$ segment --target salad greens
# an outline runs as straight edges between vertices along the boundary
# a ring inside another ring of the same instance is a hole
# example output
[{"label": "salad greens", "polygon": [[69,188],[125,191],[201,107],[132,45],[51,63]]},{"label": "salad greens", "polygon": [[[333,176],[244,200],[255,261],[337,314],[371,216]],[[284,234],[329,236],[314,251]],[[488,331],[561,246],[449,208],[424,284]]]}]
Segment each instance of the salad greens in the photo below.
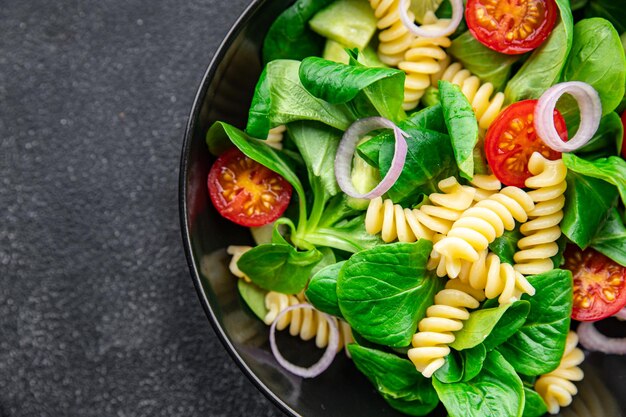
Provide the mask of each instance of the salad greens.
[{"label": "salad greens", "polygon": [[[379,17],[365,0],[298,0],[275,20],[265,38],[262,51],[265,64],[255,89],[245,130],[219,121],[212,125],[205,138],[210,152],[218,156],[234,145],[246,156],[283,177],[293,187],[292,204],[272,226],[272,239],[243,253],[236,264],[250,281],[239,280],[239,293],[254,315],[263,319],[268,311],[264,296],[270,291],[303,297],[319,311],[347,322],[354,333],[354,342],[346,345],[354,363],[391,407],[411,416],[429,415],[441,402],[451,417],[539,417],[548,410],[543,398],[533,387],[537,378],[556,369],[563,355],[573,307],[573,273],[563,269],[565,246],[591,247],[626,267],[626,163],[620,155],[624,130],[619,114],[626,108],[626,59],[620,34],[626,33],[626,9],[606,0],[556,0],[558,15],[555,27],[541,45],[527,54],[505,55],[480,43],[464,22],[450,38],[452,42],[445,52],[484,82],[491,82],[497,91],[504,91],[507,104],[540,97],[550,86],[563,81],[582,81],[593,86],[600,96],[603,117],[591,141],[575,152],[561,155],[568,170],[558,251],[552,258],[556,269],[526,277],[537,293],[520,295],[501,305],[497,299],[486,299],[460,319],[461,329],[449,332],[453,340],[442,366],[427,379],[407,357],[419,324],[448,280],[437,276],[430,263],[433,244],[429,239],[385,243],[378,234],[367,232],[366,223],[381,213],[366,213],[370,201],[351,198],[340,189],[335,172],[336,158],[344,133],[355,121],[367,117],[385,117],[406,133],[406,159],[400,168],[393,164],[397,141],[390,129],[377,129],[359,140],[352,162],[351,180],[360,193],[366,193],[391,171],[398,169],[398,178],[382,197],[405,209],[418,209],[429,201],[441,180],[453,177],[462,185],[490,170],[483,154],[484,137],[465,89],[442,79],[426,89],[419,106],[406,112],[403,103],[407,72],[384,65],[376,54]],[[488,249],[506,263],[514,265],[519,241],[524,238],[519,225],[491,241]],[[566,96],[557,103],[572,138],[578,128],[580,111],[575,100]],[[411,8],[421,22],[427,10],[450,17],[450,2],[412,0]],[[268,146],[270,129],[286,124],[281,150]]]}]

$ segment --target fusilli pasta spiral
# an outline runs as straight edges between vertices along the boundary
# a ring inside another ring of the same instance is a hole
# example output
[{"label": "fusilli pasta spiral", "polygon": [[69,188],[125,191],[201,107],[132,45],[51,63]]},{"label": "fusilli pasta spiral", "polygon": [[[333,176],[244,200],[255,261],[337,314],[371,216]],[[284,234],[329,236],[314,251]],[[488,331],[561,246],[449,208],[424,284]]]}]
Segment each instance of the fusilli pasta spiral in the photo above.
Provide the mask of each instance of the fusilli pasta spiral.
[{"label": "fusilli pasta spiral", "polygon": [[440,73],[442,68],[441,62],[446,60],[447,54],[442,48],[446,48],[450,46],[451,42],[449,38],[445,37],[431,38],[418,37],[411,43],[411,47],[406,52],[402,61],[398,63],[398,68],[406,72],[403,108],[409,110],[416,107],[425,90],[431,85],[431,76]]},{"label": "fusilli pasta spiral", "polygon": [[284,134],[286,130],[286,125],[280,125],[269,130],[269,133],[265,142],[268,145],[276,149],[281,150],[282,148],[282,142]]},{"label": "fusilli pasta spiral", "polygon": [[418,325],[418,331],[412,338],[412,347],[408,352],[408,356],[418,370],[426,377],[431,377],[445,362],[445,358],[450,352],[449,344],[453,343],[455,339],[453,332],[461,330],[463,326],[463,322],[469,318],[469,309],[476,309],[480,302],[466,291],[452,288],[447,284],[445,289],[435,295],[434,304],[427,309],[426,316]]},{"label": "fusilli pasta spiral", "polygon": [[473,178],[470,182],[472,186],[476,188],[474,199],[476,202],[484,200],[488,198],[492,195],[496,193],[500,190],[502,186],[500,181],[493,174],[489,175],[478,174],[474,174]]},{"label": "fusilli pasta spiral", "polygon": [[240,259],[243,254],[252,248],[251,246],[239,245],[231,245],[227,247],[227,253],[232,256],[229,265],[229,269],[232,274],[237,277],[243,279],[248,282],[251,282],[250,278],[245,275],[239,268],[237,265],[238,260]]},{"label": "fusilli pasta spiral", "polygon": [[553,269],[553,263],[550,258],[558,253],[559,248],[556,241],[561,235],[560,223],[563,217],[562,209],[565,203],[564,191],[567,187],[566,181],[567,169],[561,159],[554,161],[548,160],[536,151],[529,160],[528,167],[533,176],[527,179],[525,183],[527,187],[536,189],[527,193],[536,204],[535,208],[528,213],[530,220],[519,228],[524,237],[517,242],[520,250],[514,256],[516,270],[526,275],[543,273]]},{"label": "fusilli pasta spiral", "polygon": [[526,279],[522,274],[514,270],[513,266],[507,263],[501,263],[500,258],[495,253],[490,253],[485,249],[479,253],[479,257],[477,261],[472,263],[465,261],[462,262],[461,270],[458,277],[460,281],[468,284],[475,289],[484,290],[486,297],[490,299],[498,297],[499,304],[504,304],[519,299],[522,293],[526,293],[532,296],[535,292],[534,288]]},{"label": "fusilli pasta spiral", "polygon": [[403,208],[398,204],[394,204],[390,199],[384,200],[380,197],[370,200],[365,220],[366,231],[371,234],[381,233],[381,237],[386,243],[397,239],[402,242],[412,242],[422,238],[432,240],[435,233],[446,234],[456,219],[472,204],[475,191],[472,187],[460,185],[455,177],[450,177],[438,182],[439,189],[444,193],[434,193],[429,196],[430,204],[424,204],[418,209]]},{"label": "fusilli pasta spiral", "polygon": [[577,394],[578,390],[572,381],[581,381],[585,375],[578,365],[582,363],[584,359],[584,353],[577,347],[578,341],[578,335],[573,331],[569,331],[563,356],[559,366],[553,371],[538,378],[535,384],[535,389],[543,399],[547,406],[549,414],[557,414],[561,407],[568,406],[572,401],[572,397]]},{"label": "fusilli pasta spiral", "polygon": [[459,86],[471,104],[478,120],[479,127],[483,129],[487,129],[499,114],[504,104],[504,93],[498,92],[492,97],[494,90],[494,86],[490,83],[481,83],[480,79],[474,75],[468,70],[463,68],[462,64],[458,63],[452,63],[441,75],[442,80],[448,81]]},{"label": "fusilli pasta spiral", "polygon": [[[378,20],[377,26],[380,31],[379,36],[378,57],[384,63],[391,66],[396,66],[402,61],[404,54],[411,46],[411,44],[415,37],[404,25],[400,19],[399,10],[403,2],[402,0],[369,0],[370,4],[374,11],[375,16]],[[413,14],[409,9],[408,13],[409,19],[415,19]],[[409,4],[407,1],[404,6],[408,8]]]},{"label": "fusilli pasta spiral", "polygon": [[[328,345],[330,332],[328,323],[319,310],[306,308],[293,310],[283,315],[276,326],[277,330],[283,330],[289,326],[289,333],[293,336],[298,336],[303,340],[307,341],[315,338],[316,347],[323,348]],[[269,291],[265,297],[265,302],[268,312],[263,321],[268,325],[271,325],[280,312],[289,306],[299,304],[305,303],[303,295],[287,295],[273,291]],[[338,325],[339,333],[340,334],[338,350],[353,341],[350,326],[343,322],[333,318]]]},{"label": "fusilli pasta spiral", "polygon": [[515,221],[524,222],[528,219],[527,213],[534,208],[534,204],[530,196],[522,190],[516,187],[506,187],[485,200],[479,202],[462,213],[461,217],[455,221],[446,237],[434,245],[433,251],[441,255],[445,261],[446,274],[451,278],[456,278],[460,272],[462,261],[476,262],[479,257],[479,252],[485,250],[492,241],[503,234],[505,229],[512,230],[515,226]]}]

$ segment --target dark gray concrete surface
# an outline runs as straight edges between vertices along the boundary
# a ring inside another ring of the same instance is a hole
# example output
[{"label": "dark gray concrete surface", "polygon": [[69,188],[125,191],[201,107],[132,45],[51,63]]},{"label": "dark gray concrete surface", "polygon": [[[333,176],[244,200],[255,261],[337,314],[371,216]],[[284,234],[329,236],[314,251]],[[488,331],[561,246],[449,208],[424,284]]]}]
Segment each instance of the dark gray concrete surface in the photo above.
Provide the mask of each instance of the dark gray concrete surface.
[{"label": "dark gray concrete surface", "polygon": [[0,0],[0,416],[279,416],[283,415],[253,387],[228,356],[205,317],[190,280],[180,238],[177,203],[178,167],[183,131],[195,91],[214,50],[249,0],[95,0]]}]

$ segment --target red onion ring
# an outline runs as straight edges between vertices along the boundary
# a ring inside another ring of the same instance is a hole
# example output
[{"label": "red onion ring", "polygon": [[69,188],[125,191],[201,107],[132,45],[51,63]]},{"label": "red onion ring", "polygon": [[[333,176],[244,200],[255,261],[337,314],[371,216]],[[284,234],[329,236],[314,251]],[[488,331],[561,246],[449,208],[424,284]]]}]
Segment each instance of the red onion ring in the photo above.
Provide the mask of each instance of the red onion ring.
[{"label": "red onion ring", "polygon": [[623,321],[626,320],[626,307],[622,309],[617,313],[612,317],[616,317],[618,319]]},{"label": "red onion ring", "polygon": [[[407,149],[407,144],[405,138],[409,135],[399,128],[391,121],[382,117],[370,117],[358,120],[351,125],[345,132],[338,147],[334,164],[336,180],[342,191],[351,197],[363,199],[372,199],[381,196],[390,189],[400,176],[406,159]],[[394,156],[392,160],[390,169],[385,176],[376,187],[367,193],[363,194],[359,193],[354,187],[351,180],[351,166],[356,147],[360,138],[370,131],[381,128],[388,128],[394,130],[395,145]]]},{"label": "red onion ring", "polygon": [[592,322],[581,322],[577,330],[580,344],[588,350],[602,352],[608,354],[626,355],[626,338],[611,338],[604,335],[597,330]]},{"label": "red onion ring", "polygon": [[[586,83],[578,81],[571,81],[557,84],[546,90],[539,99],[534,112],[534,125],[538,136],[552,149],[559,152],[572,152],[585,145],[593,136],[597,130],[602,116],[602,107],[599,95],[593,87]],[[554,124],[553,113],[558,100],[562,95],[568,93],[577,101],[580,111],[580,126],[573,138],[564,143],[559,135]]]},{"label": "red onion ring", "polygon": [[411,0],[401,0],[401,4],[399,8],[399,14],[402,22],[407,29],[416,36],[428,38],[434,38],[448,36],[455,32],[463,18],[464,8],[463,0],[450,0],[452,8],[452,18],[438,20],[442,22],[449,19],[449,23],[444,27],[436,24],[431,24],[419,26],[412,22],[408,15],[408,4]]},{"label": "red onion ring", "polygon": [[339,341],[339,330],[332,316],[324,313],[321,313],[329,324],[330,331],[329,338],[329,342],[323,355],[318,362],[307,368],[302,367],[295,365],[288,361],[282,356],[277,347],[275,334],[278,321],[286,314],[290,311],[297,309],[301,309],[306,308],[315,310],[314,306],[304,303],[288,306],[278,314],[272,323],[270,330],[270,343],[272,352],[280,365],[290,372],[298,376],[305,378],[313,378],[319,375],[327,369],[335,358],[338,349]]}]

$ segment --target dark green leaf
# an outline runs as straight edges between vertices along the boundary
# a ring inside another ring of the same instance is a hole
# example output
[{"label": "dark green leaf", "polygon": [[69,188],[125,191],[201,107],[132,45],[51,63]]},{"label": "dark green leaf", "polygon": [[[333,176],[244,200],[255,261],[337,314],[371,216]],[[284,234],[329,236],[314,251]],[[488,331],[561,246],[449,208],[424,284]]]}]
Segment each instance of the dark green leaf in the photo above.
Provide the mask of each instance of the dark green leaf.
[{"label": "dark green leaf", "polygon": [[345,105],[333,105],[317,98],[307,91],[301,83],[298,74],[300,62],[291,60],[276,60],[268,63],[258,84],[253,97],[246,129],[247,133],[254,137],[266,139],[269,128],[299,120],[315,120],[343,131],[347,129],[354,119]]},{"label": "dark green leaf", "polygon": [[310,243],[317,246],[326,246],[352,253],[361,251],[365,249],[372,248],[383,243],[379,235],[372,235],[365,230],[364,219],[366,214],[363,214],[346,221],[342,221],[331,226],[320,226],[304,235],[305,240]]},{"label": "dark green leaf", "polygon": [[573,19],[568,0],[556,0],[560,11],[560,19],[544,43],[531,54],[524,64],[509,81],[505,89],[505,97],[508,104],[527,99],[538,99],[544,91],[559,81],[565,64],[566,59],[572,46],[573,32]]},{"label": "dark green leaf", "polygon": [[[599,127],[589,142],[584,146],[575,152],[575,154],[588,160],[592,160],[598,158],[618,155],[621,149],[623,134],[623,127],[619,114],[612,112],[601,119]],[[575,113],[576,120],[572,122],[566,118],[569,132],[569,126],[574,124],[576,129],[578,128],[579,111],[576,105]],[[572,131],[569,136],[572,138],[576,131]]]},{"label": "dark green leaf", "polygon": [[300,252],[290,245],[272,243],[259,245],[244,253],[236,264],[240,270],[250,278],[255,284],[264,289],[289,294],[296,294],[304,289],[316,264],[323,258],[322,253],[314,249],[307,251]]},{"label": "dark green leaf", "polygon": [[472,107],[459,86],[445,81],[439,80],[439,86],[440,98],[445,122],[449,133],[457,165],[461,176],[467,179],[473,179],[474,169],[473,150],[478,140],[478,124]]},{"label": "dark green leaf", "polygon": [[264,320],[265,316],[267,315],[268,311],[265,305],[265,295],[267,294],[267,290],[262,289],[252,283],[248,282],[243,279],[238,279],[238,290],[242,298],[250,309],[259,319]]},{"label": "dark green leaf", "polygon": [[307,298],[317,309],[333,316],[342,317],[341,312],[339,308],[337,296],[337,280],[340,270],[345,262],[345,260],[325,267],[318,271],[311,279],[305,293]]},{"label": "dark green leaf", "polygon": [[309,56],[320,55],[324,44],[324,38],[314,33],[308,26],[308,22],[312,16],[334,0],[297,0],[294,4],[279,15],[271,26],[265,38],[263,46],[263,57],[265,64],[276,59],[295,59],[300,60]]},{"label": "dark green leaf", "polygon": [[433,385],[440,399],[445,406],[449,417],[522,417],[524,402],[524,394],[522,382],[511,365],[496,350],[488,353],[481,371],[474,379],[467,381],[447,384],[439,381],[436,377],[433,381]]},{"label": "dark green leaf", "polygon": [[517,243],[523,236],[519,230],[519,224],[516,228],[510,231],[506,230],[503,235],[497,238],[489,245],[489,249],[499,257],[502,262],[514,265],[515,263],[513,257],[518,250]]},{"label": "dark green leaf", "polygon": [[497,52],[480,43],[468,30],[453,40],[447,51],[468,70],[479,78],[484,82],[491,82],[494,86],[495,90],[500,90],[505,84],[508,79],[511,69],[512,64],[516,62],[520,57],[520,55],[508,55]]},{"label": "dark green leaf", "polygon": [[591,247],[623,266],[626,266],[626,228],[616,207],[610,211],[608,218],[601,229],[593,239],[591,243]]},{"label": "dark green leaf", "polygon": [[[455,341],[449,346],[457,350],[470,349],[485,342],[485,347],[489,350],[501,343],[518,330],[524,322],[528,313],[530,307],[527,301],[517,301],[513,303],[501,305],[494,308],[484,308],[471,312],[469,319],[464,322],[463,327],[460,331],[455,332]],[[502,318],[510,310],[511,310],[506,320],[506,326],[498,326],[498,332],[492,336],[492,332]]]},{"label": "dark green leaf", "polygon": [[537,292],[532,298],[525,294],[521,297],[530,302],[530,311],[525,323],[518,332],[497,348],[511,364],[517,372],[532,376],[545,374],[555,369],[559,364],[564,350],[566,337],[569,329],[572,308],[573,288],[571,271],[556,269],[539,275],[528,277],[528,281],[536,288]]},{"label": "dark green leaf", "polygon": [[337,284],[337,294],[341,311],[344,317],[356,331],[369,340],[381,344],[393,347],[407,346],[416,330],[418,321],[424,317],[426,308],[432,304],[434,294],[441,286],[440,280],[425,268],[433,243],[422,239],[415,243],[396,243],[379,246],[356,253],[349,259],[341,270]]},{"label": "dark green leaf", "polygon": [[599,94],[602,105],[602,115],[610,114],[618,106],[624,95],[626,79],[626,59],[619,35],[609,21],[599,18],[583,19],[574,26],[574,40],[563,74],[564,81],[581,81],[590,84]]},{"label": "dark green leaf", "polygon": [[335,195],[340,191],[335,177],[334,166],[334,160],[338,145],[342,136],[341,132],[318,122],[306,121],[299,121],[288,124],[288,128],[289,134],[299,151],[306,165],[311,183],[313,177],[317,177],[323,186],[325,191],[331,196]]},{"label": "dark green leaf", "polygon": [[580,174],[570,170],[567,175],[567,189],[565,193],[566,201],[564,209],[564,217],[561,223],[562,232],[572,241],[584,249],[589,245],[606,218],[609,210],[614,204],[618,196],[617,189],[607,182]]},{"label": "dark green leaf", "polygon": [[621,1],[611,0],[590,0],[585,10],[585,17],[600,17],[609,20],[615,27],[620,34],[626,32],[626,9]]},{"label": "dark green leaf", "polygon": [[523,417],[540,417],[547,413],[547,407],[541,396],[533,389],[524,386],[525,399],[525,403]]},{"label": "dark green leaf", "polygon": [[430,380],[424,377],[416,370],[414,365],[407,359],[400,358],[396,355],[364,347],[351,343],[348,348],[355,366],[366,376],[390,405],[399,410],[414,416],[424,416],[433,410],[439,402]]},{"label": "dark green leaf", "polygon": [[450,354],[446,356],[444,365],[434,373],[434,377],[444,383],[451,383],[463,381],[469,381],[478,375],[482,369],[483,364],[487,354],[487,351],[482,343],[472,348],[461,351],[451,350]]},{"label": "dark green leaf", "polygon": [[623,203],[626,204],[626,161],[620,157],[616,156],[612,156],[607,158],[601,158],[591,161],[586,160],[566,152],[563,156],[563,161],[569,170],[586,176],[600,179],[616,186],[620,194]]}]

